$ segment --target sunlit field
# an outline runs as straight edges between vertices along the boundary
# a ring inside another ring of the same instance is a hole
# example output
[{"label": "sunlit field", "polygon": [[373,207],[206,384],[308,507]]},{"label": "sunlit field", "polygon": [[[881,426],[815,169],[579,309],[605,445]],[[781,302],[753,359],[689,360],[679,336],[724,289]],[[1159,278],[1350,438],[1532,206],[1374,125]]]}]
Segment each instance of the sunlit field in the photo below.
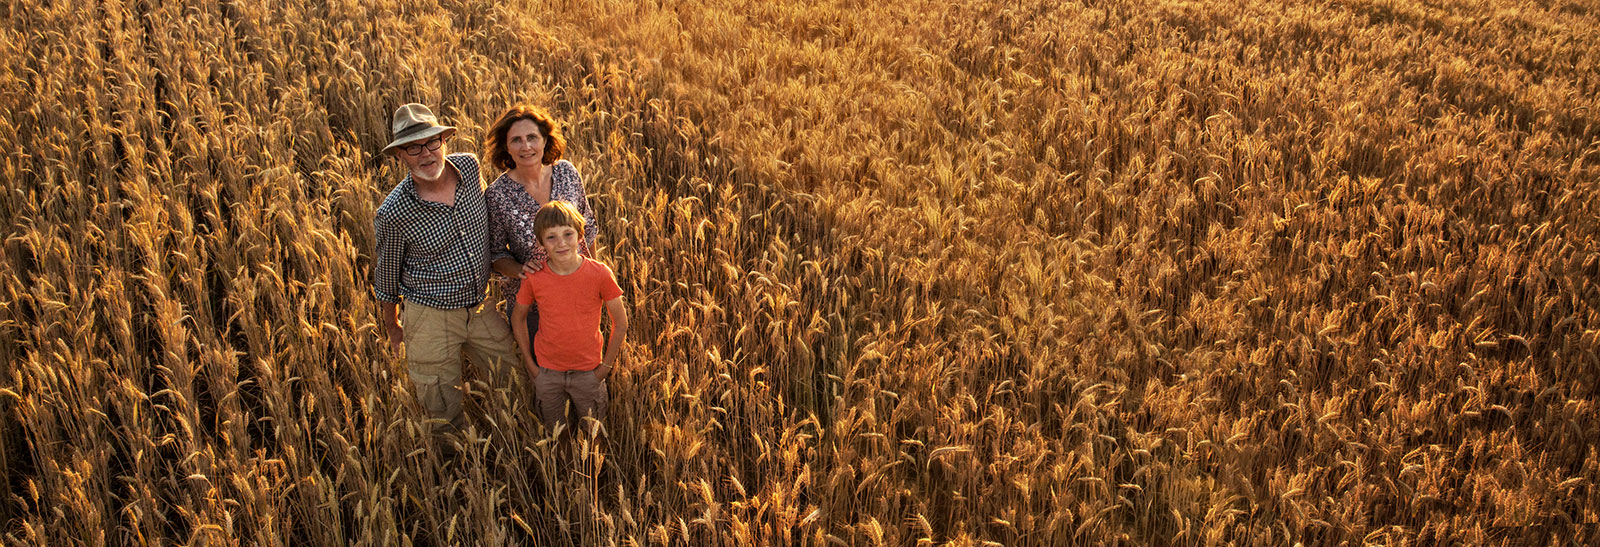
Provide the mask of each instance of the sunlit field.
[{"label": "sunlit field", "polygon": [[[0,292],[0,544],[200,544],[293,545],[1327,545],[1556,545],[1600,542],[1600,20],[1595,2],[1040,0],[767,2],[734,0],[65,2],[28,0],[0,3]],[[371,281],[374,208],[404,175],[402,163],[380,156],[396,106],[421,101],[460,130],[453,151],[477,151],[486,127],[511,102],[542,104],[562,120],[601,224],[597,255],[617,271],[634,319],[605,424],[564,443],[551,440],[536,418],[528,379],[469,370],[471,430],[439,440],[424,433],[403,363],[380,338]]]}]

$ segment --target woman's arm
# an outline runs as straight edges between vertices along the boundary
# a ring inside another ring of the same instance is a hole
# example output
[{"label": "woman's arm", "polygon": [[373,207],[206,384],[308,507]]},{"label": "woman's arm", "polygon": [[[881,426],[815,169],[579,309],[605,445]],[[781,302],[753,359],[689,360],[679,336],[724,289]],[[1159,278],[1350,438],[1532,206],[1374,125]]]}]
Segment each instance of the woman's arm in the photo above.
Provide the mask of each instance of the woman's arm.
[{"label": "woman's arm", "polygon": [[490,190],[485,192],[485,196],[489,239],[488,247],[492,269],[498,274],[512,278],[522,278],[522,265],[514,258],[509,249],[509,225],[504,221],[503,212],[505,205],[491,183]]},{"label": "woman's arm", "polygon": [[500,258],[494,260],[491,265],[495,272],[506,277],[519,279],[528,273],[533,273],[527,270],[525,265],[517,262],[514,258],[509,256]]},{"label": "woman's arm", "polygon": [[581,176],[573,165],[569,161],[568,164],[573,182],[573,194],[570,200],[576,207],[585,220],[584,241],[584,247],[580,250],[583,255],[593,258],[593,251],[598,233],[598,227],[597,220],[584,188]]}]

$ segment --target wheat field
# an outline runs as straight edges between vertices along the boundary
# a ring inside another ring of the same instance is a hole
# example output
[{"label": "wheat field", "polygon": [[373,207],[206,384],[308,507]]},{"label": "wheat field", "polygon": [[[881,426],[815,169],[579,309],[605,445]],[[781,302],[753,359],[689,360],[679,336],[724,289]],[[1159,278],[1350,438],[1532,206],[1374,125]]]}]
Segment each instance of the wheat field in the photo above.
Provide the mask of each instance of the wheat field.
[{"label": "wheat field", "polygon": [[[1284,0],[1203,3],[1175,0],[897,2],[701,0],[100,1],[9,0],[0,5],[0,264],[0,523],[3,544],[525,545],[1551,545],[1600,542],[1600,26],[1600,5],[1587,1]],[[461,129],[452,150],[476,151],[486,125],[511,102],[545,105],[563,121],[601,223],[598,255],[617,271],[634,319],[604,427],[555,443],[537,423],[526,378],[471,371],[469,432],[436,441],[420,430],[404,366],[380,340],[370,282],[373,210],[404,169],[380,156],[394,107],[414,100]]]}]

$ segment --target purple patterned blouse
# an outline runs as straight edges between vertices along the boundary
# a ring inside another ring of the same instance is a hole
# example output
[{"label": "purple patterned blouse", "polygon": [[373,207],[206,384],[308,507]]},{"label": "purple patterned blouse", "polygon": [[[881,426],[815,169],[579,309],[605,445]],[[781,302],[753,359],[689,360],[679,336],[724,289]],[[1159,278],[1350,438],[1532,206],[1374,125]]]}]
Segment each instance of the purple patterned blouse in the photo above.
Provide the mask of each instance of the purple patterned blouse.
[{"label": "purple patterned blouse", "polygon": [[[546,257],[545,251],[537,243],[537,235],[533,233],[533,218],[541,206],[524,188],[522,184],[510,178],[509,173],[503,173],[490,184],[485,192],[488,217],[490,262],[509,256],[520,263],[532,262],[541,267]],[[585,219],[584,239],[580,246],[580,254],[592,258],[595,239],[598,233],[596,219],[575,166],[566,160],[558,160],[552,167],[550,199],[567,201],[575,205]],[[510,313],[520,280],[501,276],[502,297],[507,301],[506,314]]]}]

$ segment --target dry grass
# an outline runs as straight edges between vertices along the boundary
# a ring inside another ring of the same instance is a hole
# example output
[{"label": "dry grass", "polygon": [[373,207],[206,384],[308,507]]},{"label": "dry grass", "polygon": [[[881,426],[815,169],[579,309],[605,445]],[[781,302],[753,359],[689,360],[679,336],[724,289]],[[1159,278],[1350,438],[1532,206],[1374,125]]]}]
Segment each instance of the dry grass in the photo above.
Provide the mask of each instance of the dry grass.
[{"label": "dry grass", "polygon": [[[1600,8],[1585,2],[1179,2],[766,2],[727,0],[554,2],[72,3],[31,1],[0,4],[0,181],[0,362],[1,539],[7,544],[992,544],[1592,544],[1600,521],[1600,123]],[[485,378],[471,386],[480,421],[445,462],[417,430],[403,370],[376,337],[369,280],[372,208],[402,173],[372,157],[386,142],[388,113],[406,101],[426,102],[462,129],[461,150],[510,101],[544,103],[564,119],[602,221],[600,252],[619,272],[636,318],[604,443],[551,444],[535,421],[521,378]]]}]

